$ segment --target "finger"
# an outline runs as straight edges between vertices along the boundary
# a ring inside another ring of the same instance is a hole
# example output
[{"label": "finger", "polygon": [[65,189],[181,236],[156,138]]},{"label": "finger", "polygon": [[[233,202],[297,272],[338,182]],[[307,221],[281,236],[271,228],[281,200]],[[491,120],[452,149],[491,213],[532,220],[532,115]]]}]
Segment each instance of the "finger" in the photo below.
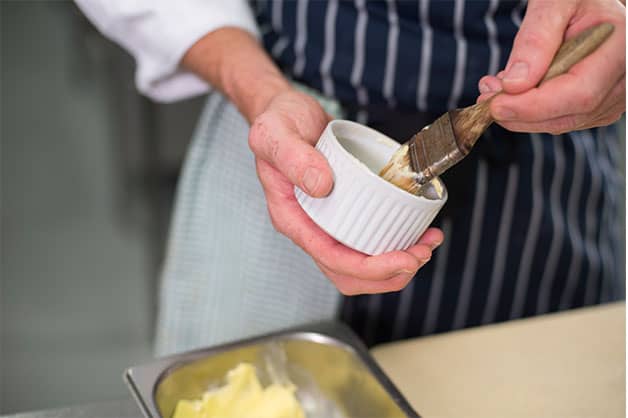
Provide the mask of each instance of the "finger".
[{"label": "finger", "polygon": [[601,116],[592,123],[590,127],[598,127],[607,126],[615,123],[619,121],[622,117],[625,112],[625,102],[624,100],[623,105],[617,104],[614,112],[607,115]]},{"label": "finger", "polygon": [[280,198],[287,199],[294,198],[294,186],[287,177],[282,174],[276,169],[270,170],[269,167],[273,168],[266,162],[259,158],[255,158],[257,174],[265,194],[268,200],[268,196],[276,196],[276,198]]},{"label": "finger", "polygon": [[407,273],[414,273],[421,265],[419,260],[411,254],[403,251],[395,251],[376,256],[368,256],[352,249],[338,242],[316,225],[303,210],[296,200],[293,193],[289,194],[283,185],[273,177],[283,175],[261,158],[258,162],[258,172],[264,189],[269,191],[266,195],[271,220],[277,230],[288,237],[317,261],[336,273],[349,275],[362,278],[366,280],[383,280],[396,274]]},{"label": "finger", "polygon": [[338,274],[328,269],[324,266],[319,264],[321,270],[334,284],[341,293],[347,296],[363,294],[375,294],[399,291],[406,287],[409,282],[413,279],[414,274],[400,274],[382,281],[372,281],[362,280],[349,276]]},{"label": "finger", "polygon": [[500,123],[504,128],[514,132],[541,133],[547,133],[555,135],[563,134],[567,132],[604,126],[611,124],[619,120],[622,114],[625,110],[625,106],[623,107],[618,103],[602,115],[593,118],[589,115],[571,115],[540,122],[531,122],[527,123],[519,122],[514,122]]},{"label": "finger", "polygon": [[575,10],[576,2],[572,1],[540,0],[529,0],[526,13],[513,44],[513,48],[506,66],[502,82],[504,91],[514,94],[523,92],[537,85],[543,77],[562,42],[566,28]]},{"label": "finger", "polygon": [[619,119],[626,109],[625,73],[621,79],[612,89],[605,100],[601,104],[592,114],[595,115],[594,122],[598,124],[594,126],[604,126],[599,124],[608,121],[603,125],[611,123]]},{"label": "finger", "polygon": [[486,94],[482,94],[476,99],[476,103],[480,103],[489,99],[495,95],[494,93],[484,93]]},{"label": "finger", "polygon": [[578,126],[582,121],[578,115],[568,115],[557,118],[536,122],[499,122],[500,125],[506,129],[513,132],[540,133],[548,133],[554,135],[559,135],[568,132],[580,129]]},{"label": "finger", "polygon": [[487,94],[482,94],[476,99],[476,103],[480,103],[489,99],[495,95],[496,94],[490,93],[485,93]]},{"label": "finger", "polygon": [[613,88],[606,98],[602,102],[594,111],[584,114],[579,114],[567,115],[556,118],[552,118],[540,121],[527,122],[513,121],[500,121],[498,123],[508,130],[519,132],[545,132],[555,134],[560,134],[570,131],[601,126],[607,125],[617,120],[625,110],[625,75]]},{"label": "finger", "polygon": [[444,234],[439,228],[430,228],[425,231],[417,243],[406,250],[406,252],[410,253],[419,260],[420,264],[419,268],[423,267],[428,262],[429,262],[432,256],[432,252],[441,245],[444,239]]},{"label": "finger", "polygon": [[500,79],[495,76],[488,75],[481,78],[478,84],[478,90],[482,95],[487,94],[494,94],[502,90],[502,83]]},{"label": "finger", "polygon": [[614,86],[614,81],[619,80],[625,71],[624,66],[624,58],[618,57],[616,51],[613,58],[606,55],[610,53],[605,49],[600,49],[570,69],[567,73],[543,83],[539,88],[534,88],[518,95],[502,94],[496,97],[491,104],[491,112],[494,118],[499,121],[512,121],[529,122],[555,118],[571,114],[591,112],[599,106]]},{"label": "finger", "polygon": [[[416,258],[419,262],[418,269],[422,267],[432,258],[432,251],[442,244],[444,236],[441,230],[437,228],[429,228],[421,237],[418,243],[404,251]],[[346,273],[344,274],[358,279],[365,280],[365,278],[351,273]],[[339,272],[332,267],[325,266],[330,271],[339,274]],[[380,280],[386,280],[390,277],[381,277]],[[402,273],[414,274],[407,271]],[[397,275],[401,273],[397,272],[392,275]]]},{"label": "finger", "polygon": [[332,172],[324,156],[309,144],[304,141],[296,131],[286,127],[286,124],[275,116],[264,114],[257,118],[250,130],[249,139],[249,145],[255,155],[271,164],[293,183],[310,195],[316,197],[321,197],[326,195],[330,192],[333,185],[333,177]]},{"label": "finger", "polygon": [[[333,266],[326,265],[319,261],[315,261],[320,265],[325,267],[328,271],[341,275],[365,281],[383,281],[402,274],[408,274],[413,275],[431,259],[433,250],[432,245],[422,244],[417,244],[404,251],[419,260],[417,269],[412,271],[403,269],[377,277],[365,277],[350,271],[343,271]],[[436,248],[438,244],[433,247]]]},{"label": "finger", "polygon": [[444,235],[441,229],[432,227],[427,229],[420,238],[417,245],[426,245],[432,250],[436,249],[437,247],[441,245],[444,239]]}]

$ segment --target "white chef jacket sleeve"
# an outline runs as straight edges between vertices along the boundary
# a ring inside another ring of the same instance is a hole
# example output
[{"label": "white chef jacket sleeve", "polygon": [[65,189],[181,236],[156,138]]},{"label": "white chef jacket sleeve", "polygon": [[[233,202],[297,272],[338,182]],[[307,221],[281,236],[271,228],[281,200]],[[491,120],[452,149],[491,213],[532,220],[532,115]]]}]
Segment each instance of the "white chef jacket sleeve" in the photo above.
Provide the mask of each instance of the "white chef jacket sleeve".
[{"label": "white chef jacket sleeve", "polygon": [[180,2],[169,0],[75,0],[80,9],[103,34],[119,44],[132,54],[136,61],[135,83],[140,92],[159,102],[171,102],[205,93],[210,87],[207,82],[179,65],[184,54],[192,45],[206,34],[221,27],[235,27],[244,29],[259,39],[259,32],[249,4],[246,0],[187,0]]}]

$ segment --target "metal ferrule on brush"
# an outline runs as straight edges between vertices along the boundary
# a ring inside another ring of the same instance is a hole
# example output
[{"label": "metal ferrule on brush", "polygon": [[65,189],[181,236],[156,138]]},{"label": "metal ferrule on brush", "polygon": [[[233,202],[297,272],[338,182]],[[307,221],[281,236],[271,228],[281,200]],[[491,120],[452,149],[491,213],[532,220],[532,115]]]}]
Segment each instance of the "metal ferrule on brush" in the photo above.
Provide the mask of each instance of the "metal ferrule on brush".
[{"label": "metal ferrule on brush", "polygon": [[420,131],[409,143],[409,155],[412,169],[416,174],[416,180],[418,184],[422,185],[428,182],[433,178],[438,176],[463,159],[466,155],[459,147],[453,131],[449,113],[446,113],[429,126]]}]

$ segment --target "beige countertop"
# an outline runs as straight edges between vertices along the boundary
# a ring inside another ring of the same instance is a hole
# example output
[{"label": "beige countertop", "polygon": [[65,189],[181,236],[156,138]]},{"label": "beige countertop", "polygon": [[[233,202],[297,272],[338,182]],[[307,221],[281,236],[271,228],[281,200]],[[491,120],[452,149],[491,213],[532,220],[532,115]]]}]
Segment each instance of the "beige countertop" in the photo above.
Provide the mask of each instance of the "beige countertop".
[{"label": "beige countertop", "polygon": [[419,414],[424,418],[467,418],[516,417],[581,418],[625,417],[625,330],[625,304],[622,302],[471,329],[374,347],[372,354]]}]

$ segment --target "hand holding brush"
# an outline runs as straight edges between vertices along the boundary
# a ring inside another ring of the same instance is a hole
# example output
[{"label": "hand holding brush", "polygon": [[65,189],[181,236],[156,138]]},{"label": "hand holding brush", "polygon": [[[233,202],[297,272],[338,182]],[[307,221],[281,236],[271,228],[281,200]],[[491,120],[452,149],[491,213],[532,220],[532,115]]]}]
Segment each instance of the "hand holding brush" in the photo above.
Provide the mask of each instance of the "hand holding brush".
[{"label": "hand holding brush", "polygon": [[[480,136],[494,121],[490,111],[490,103],[500,92],[489,99],[469,107],[451,110],[415,135],[395,153],[389,162],[380,172],[380,176],[399,187],[413,194],[418,194],[422,186],[459,162],[468,155]],[[584,31],[577,36],[563,43],[554,58],[547,72],[539,84],[565,73],[574,65],[597,49],[613,33],[614,27],[611,23],[602,23]]]}]

